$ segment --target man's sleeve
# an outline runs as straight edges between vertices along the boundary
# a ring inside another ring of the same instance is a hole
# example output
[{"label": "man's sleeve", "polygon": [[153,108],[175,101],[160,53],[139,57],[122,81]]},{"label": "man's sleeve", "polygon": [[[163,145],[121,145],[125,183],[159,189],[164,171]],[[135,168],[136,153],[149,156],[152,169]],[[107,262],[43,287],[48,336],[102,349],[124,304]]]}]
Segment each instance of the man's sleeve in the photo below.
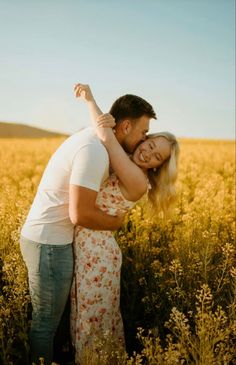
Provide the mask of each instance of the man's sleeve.
[{"label": "man's sleeve", "polygon": [[99,191],[102,182],[105,174],[108,170],[109,160],[108,154],[105,148],[102,144],[89,144],[84,146],[79,150],[75,156],[73,161],[72,170],[70,178],[70,184],[76,185],[88,188],[97,191]]}]

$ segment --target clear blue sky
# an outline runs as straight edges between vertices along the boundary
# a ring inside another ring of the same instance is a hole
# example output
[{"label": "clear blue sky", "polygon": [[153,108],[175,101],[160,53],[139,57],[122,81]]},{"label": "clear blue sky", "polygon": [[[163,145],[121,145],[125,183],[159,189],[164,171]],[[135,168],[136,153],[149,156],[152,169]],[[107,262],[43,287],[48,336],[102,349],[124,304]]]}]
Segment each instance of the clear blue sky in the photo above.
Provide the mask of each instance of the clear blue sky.
[{"label": "clear blue sky", "polygon": [[85,105],[73,98],[73,86],[76,82],[89,83],[103,111],[107,111],[114,100],[125,93],[137,94],[148,100],[154,107],[159,117],[157,121],[152,122],[151,131],[168,130],[180,137],[234,138],[235,124],[235,72],[234,68],[235,56],[235,0],[229,0],[39,0],[0,0],[1,25],[0,29],[0,120],[24,123],[48,129],[72,133],[89,124],[89,118]]}]

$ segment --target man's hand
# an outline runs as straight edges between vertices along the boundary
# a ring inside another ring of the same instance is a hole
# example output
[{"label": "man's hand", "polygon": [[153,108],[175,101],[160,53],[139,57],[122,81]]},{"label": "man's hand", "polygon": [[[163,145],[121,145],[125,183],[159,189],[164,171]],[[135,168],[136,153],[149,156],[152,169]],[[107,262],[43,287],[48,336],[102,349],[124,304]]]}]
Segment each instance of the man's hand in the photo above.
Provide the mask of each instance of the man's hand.
[{"label": "man's hand", "polygon": [[90,85],[81,84],[77,84],[74,86],[74,90],[76,98],[80,98],[87,102],[94,102],[94,98],[89,86]]},{"label": "man's hand", "polygon": [[117,230],[122,225],[124,218],[124,213],[120,211],[115,213],[115,215],[109,215],[100,209],[96,206],[97,192],[93,190],[80,186],[69,184],[69,214],[71,222],[75,225],[83,226],[83,227],[95,230]]},{"label": "man's hand", "polygon": [[126,213],[120,211],[116,213],[117,223],[116,221],[117,225],[116,229],[118,229],[122,226],[124,222],[125,216]]}]

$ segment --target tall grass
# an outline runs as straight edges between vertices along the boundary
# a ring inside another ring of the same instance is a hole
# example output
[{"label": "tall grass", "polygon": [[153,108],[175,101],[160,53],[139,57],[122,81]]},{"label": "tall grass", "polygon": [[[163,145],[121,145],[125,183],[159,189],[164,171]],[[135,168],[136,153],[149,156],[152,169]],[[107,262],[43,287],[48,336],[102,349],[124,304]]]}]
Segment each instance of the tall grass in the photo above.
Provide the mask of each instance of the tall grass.
[{"label": "tall grass", "polygon": [[[187,364],[205,365],[222,364],[236,364],[236,280],[235,215],[235,163],[233,142],[217,141],[183,140],[181,144],[181,159],[178,186],[178,199],[171,218],[165,221],[159,216],[151,216],[146,209],[145,199],[134,207],[127,216],[124,226],[115,234],[123,253],[121,308],[125,327],[127,353],[123,353],[108,337],[100,338],[100,352],[88,351],[83,365],[142,364],[158,365]],[[19,232],[32,201],[45,166],[51,154],[63,139],[19,140],[0,140],[0,143],[0,297],[0,363],[5,365],[16,364],[26,364],[29,350],[27,330],[29,326],[30,310],[30,299],[28,293],[26,272],[19,250]]]}]

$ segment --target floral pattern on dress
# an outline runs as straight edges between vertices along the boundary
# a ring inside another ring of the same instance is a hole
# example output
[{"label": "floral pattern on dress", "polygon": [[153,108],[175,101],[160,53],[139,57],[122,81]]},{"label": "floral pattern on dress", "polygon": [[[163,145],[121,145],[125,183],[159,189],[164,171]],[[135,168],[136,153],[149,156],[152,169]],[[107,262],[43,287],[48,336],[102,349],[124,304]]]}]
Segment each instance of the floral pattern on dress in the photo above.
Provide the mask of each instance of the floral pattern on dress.
[{"label": "floral pattern on dress", "polygon": [[[124,337],[123,324],[120,309],[120,275],[122,260],[122,253],[111,231],[96,231],[81,227],[76,227],[75,232],[73,245],[74,253],[74,274],[71,292],[71,330],[72,340],[76,354],[75,358],[76,364],[82,364],[83,360],[83,352],[87,346],[92,346],[94,349],[94,339],[108,333],[122,345],[125,346]],[[113,173],[102,185],[97,197],[97,206],[108,214],[115,215],[117,211],[127,212],[135,203],[125,199],[120,190],[119,185],[119,181]]]}]

